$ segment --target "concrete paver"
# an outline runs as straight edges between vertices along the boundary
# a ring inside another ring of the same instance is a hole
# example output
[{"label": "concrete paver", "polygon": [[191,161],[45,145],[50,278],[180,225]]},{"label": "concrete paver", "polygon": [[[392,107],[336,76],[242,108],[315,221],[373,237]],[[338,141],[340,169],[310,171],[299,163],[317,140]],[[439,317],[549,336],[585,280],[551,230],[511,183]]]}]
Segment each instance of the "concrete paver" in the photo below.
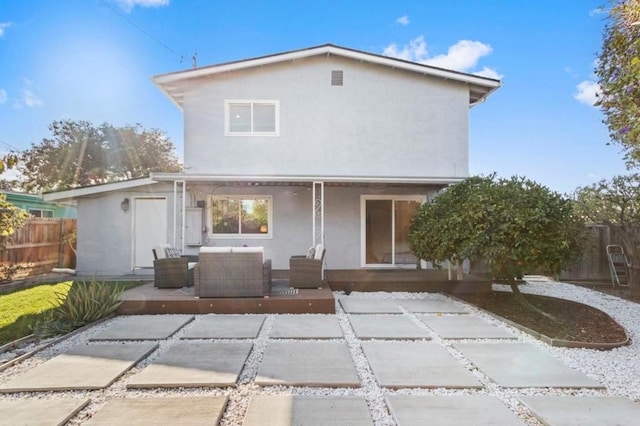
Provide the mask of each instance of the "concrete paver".
[{"label": "concrete paver", "polygon": [[395,300],[398,304],[408,311],[414,313],[435,313],[433,314],[442,313],[467,314],[467,310],[447,300],[429,299],[413,299],[403,300]]},{"label": "concrete paver", "polygon": [[338,339],[344,337],[338,320],[335,315],[281,315],[276,317],[272,329],[270,337],[275,338],[304,339]]},{"label": "concrete paver", "polygon": [[415,387],[434,388],[438,387],[461,388],[477,388],[482,387],[479,381],[442,347],[436,343],[428,342],[363,342],[362,346],[366,357],[379,384],[384,387],[398,388]]},{"label": "concrete paver", "polygon": [[0,401],[0,426],[24,426],[28,425],[49,426],[56,426],[64,424],[79,411],[89,404],[89,400],[69,399],[51,399],[45,400],[21,399],[19,400],[4,400]]},{"label": "concrete paver", "polygon": [[373,424],[365,399],[357,396],[289,396],[262,395],[252,397],[249,403],[248,409],[243,426],[262,426],[273,425],[284,426],[291,425],[320,426],[330,425],[334,426],[365,426]]},{"label": "concrete paver", "polygon": [[217,342],[209,343],[181,342],[173,345],[143,370],[129,381],[126,388],[181,387],[216,387],[235,386],[239,375],[253,345],[249,342],[227,343]]},{"label": "concrete paver", "polygon": [[636,403],[629,399],[620,397],[578,396],[522,396],[517,398],[530,409],[544,424],[551,425],[576,426],[593,426],[606,425],[629,426],[637,425],[640,418],[640,404]]},{"label": "concrete paver", "polygon": [[600,384],[578,371],[574,370],[545,352],[529,344],[523,343],[459,343],[452,345],[457,349],[483,372],[489,376],[493,381],[502,386],[521,388],[527,387],[592,388],[602,388]]},{"label": "concrete paver", "polygon": [[255,383],[262,386],[273,385],[306,386],[339,387],[360,387],[360,382],[345,342],[298,342],[274,341],[268,343],[262,363],[259,368]]},{"label": "concrete paver", "polygon": [[222,416],[228,400],[228,396],[216,396],[212,397],[193,397],[141,398],[132,398],[111,400],[90,419],[84,424],[92,426],[103,426],[122,425],[135,426],[158,425],[185,425],[192,426],[217,424]]},{"label": "concrete paver", "polygon": [[346,313],[353,314],[401,314],[402,312],[395,300],[386,299],[367,299],[349,298],[348,296],[339,298],[342,307]]},{"label": "concrete paver", "polygon": [[189,322],[193,320],[194,315],[135,315],[133,316],[126,316],[112,321],[106,329],[90,339],[92,341],[135,340],[153,340],[166,339],[172,335]]},{"label": "concrete paver", "polygon": [[366,314],[362,315],[352,315],[348,317],[356,336],[361,339],[429,339],[429,333],[419,327],[406,316],[400,315],[371,315]]},{"label": "concrete paver", "polygon": [[508,332],[483,320],[484,319],[471,315],[457,315],[435,316],[431,315],[429,316],[419,316],[421,321],[443,338],[448,339],[488,339],[492,338],[515,339],[517,338]]},{"label": "concrete paver", "polygon": [[147,343],[105,344],[82,345],[77,346],[62,354],[55,357],[0,386],[0,392],[10,392],[84,389],[89,390],[106,388],[134,365],[157,348],[157,344]]},{"label": "concrete paver", "polygon": [[452,425],[461,426],[492,425],[513,426],[526,424],[521,420],[505,405],[497,399],[491,396],[483,395],[430,396],[386,395],[385,399],[392,415],[398,426],[414,425],[419,426],[427,424],[431,426],[448,426]]},{"label": "concrete paver", "polygon": [[193,322],[180,338],[185,339],[252,339],[257,337],[265,319],[265,315],[218,315],[212,314],[200,318]]}]

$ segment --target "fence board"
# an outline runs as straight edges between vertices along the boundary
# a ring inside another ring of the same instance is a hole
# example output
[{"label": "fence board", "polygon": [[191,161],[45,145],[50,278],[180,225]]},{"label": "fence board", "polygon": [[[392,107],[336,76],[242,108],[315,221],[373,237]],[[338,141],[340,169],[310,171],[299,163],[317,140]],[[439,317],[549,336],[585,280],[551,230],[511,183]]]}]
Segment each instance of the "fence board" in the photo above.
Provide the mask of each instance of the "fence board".
[{"label": "fence board", "polygon": [[0,264],[5,265],[30,263],[34,265],[27,270],[17,274],[15,278],[26,276],[37,275],[50,272],[53,267],[75,268],[75,254],[68,244],[62,244],[62,238],[67,234],[76,230],[76,219],[54,218],[33,218],[28,220],[24,227],[16,231],[12,236],[0,238],[0,242],[6,247],[0,253]]},{"label": "fence board", "polygon": [[562,272],[560,278],[565,280],[588,281],[610,281],[610,274],[606,250],[606,245],[620,245],[621,241],[619,227],[606,225],[587,225],[588,228],[591,232],[591,247],[585,254],[581,260],[570,266],[567,270]]}]

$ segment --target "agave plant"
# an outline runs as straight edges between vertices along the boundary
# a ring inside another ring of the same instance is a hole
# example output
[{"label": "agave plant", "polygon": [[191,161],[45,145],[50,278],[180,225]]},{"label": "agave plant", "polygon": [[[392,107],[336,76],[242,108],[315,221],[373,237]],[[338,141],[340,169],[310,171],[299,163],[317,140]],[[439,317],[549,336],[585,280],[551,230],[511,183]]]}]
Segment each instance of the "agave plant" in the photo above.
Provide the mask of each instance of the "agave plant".
[{"label": "agave plant", "polygon": [[99,282],[94,278],[90,282],[84,281],[74,282],[67,292],[56,292],[56,301],[52,304],[56,307],[48,313],[45,318],[35,326],[34,333],[41,337],[47,337],[59,334],[64,334],[89,323],[105,317],[113,312],[121,304],[120,297],[125,287],[120,284],[113,285],[105,282]]}]

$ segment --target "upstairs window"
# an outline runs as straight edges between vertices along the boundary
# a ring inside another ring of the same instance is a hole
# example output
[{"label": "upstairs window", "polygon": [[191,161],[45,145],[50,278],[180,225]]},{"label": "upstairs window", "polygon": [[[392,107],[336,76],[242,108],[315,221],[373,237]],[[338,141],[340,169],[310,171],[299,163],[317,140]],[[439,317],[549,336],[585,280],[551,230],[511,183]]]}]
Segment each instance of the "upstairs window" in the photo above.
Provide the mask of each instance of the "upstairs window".
[{"label": "upstairs window", "polygon": [[229,238],[238,237],[271,237],[272,207],[272,200],[271,196],[246,196],[211,196],[211,203],[210,226],[212,236]]},{"label": "upstairs window", "polygon": [[279,136],[279,102],[268,100],[261,101],[243,100],[227,100],[225,103],[225,134],[228,136]]}]

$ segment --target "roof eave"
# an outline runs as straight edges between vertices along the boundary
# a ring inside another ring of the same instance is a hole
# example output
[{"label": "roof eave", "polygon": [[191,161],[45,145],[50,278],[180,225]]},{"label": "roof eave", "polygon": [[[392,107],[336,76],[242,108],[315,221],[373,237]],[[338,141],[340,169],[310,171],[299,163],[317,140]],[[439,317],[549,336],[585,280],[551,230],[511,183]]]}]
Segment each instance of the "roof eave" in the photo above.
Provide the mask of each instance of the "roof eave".
[{"label": "roof eave", "polygon": [[68,190],[54,192],[50,192],[42,194],[42,199],[46,201],[66,201],[75,200],[79,198],[109,192],[134,188],[159,183],[150,177],[137,179],[84,187]]},{"label": "roof eave", "polygon": [[182,98],[179,94],[179,90],[171,90],[172,85],[193,79],[260,66],[289,61],[325,54],[341,56],[357,60],[428,75],[461,82],[476,86],[486,87],[487,95],[501,86],[501,81],[494,79],[426,65],[381,55],[355,50],[328,44],[325,45],[232,62],[158,75],[152,77],[152,81],[171,99],[173,103],[182,108],[181,104]]}]

